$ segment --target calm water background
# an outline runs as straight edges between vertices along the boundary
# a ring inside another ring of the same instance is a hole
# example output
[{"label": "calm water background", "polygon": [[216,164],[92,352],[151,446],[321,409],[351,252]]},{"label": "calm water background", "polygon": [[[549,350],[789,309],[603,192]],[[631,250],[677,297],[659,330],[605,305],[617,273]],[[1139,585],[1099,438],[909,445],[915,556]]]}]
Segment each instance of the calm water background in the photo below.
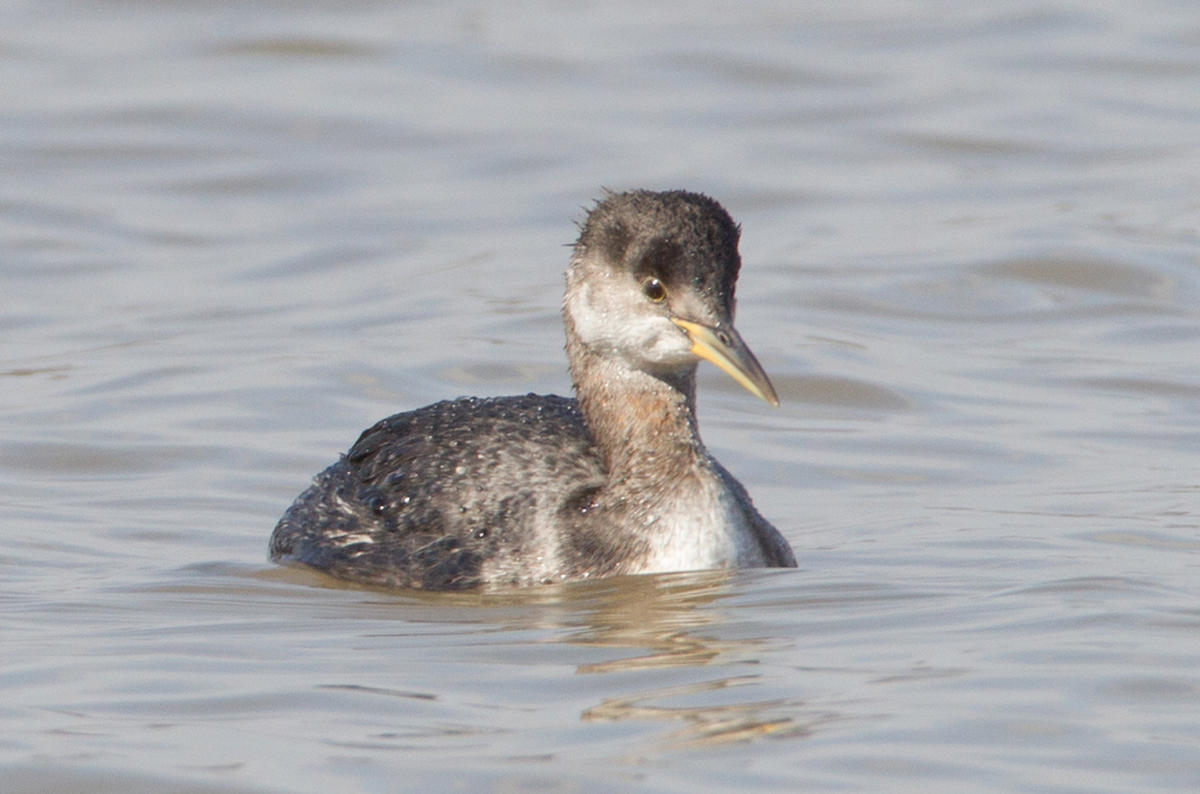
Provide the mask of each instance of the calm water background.
[{"label": "calm water background", "polygon": [[[661,791],[1191,792],[1200,789],[1200,10],[1193,0],[605,2],[3,2],[0,6],[0,769],[4,792]],[[456,395],[568,391],[558,310],[572,227],[603,186],[701,189],[721,199],[745,227],[739,325],[778,385],[784,405],[773,411],[709,367],[701,375],[704,438],[796,548],[800,571],[640,577],[487,597],[365,592],[266,564],[266,537],[289,501],[367,425],[387,414]]]}]

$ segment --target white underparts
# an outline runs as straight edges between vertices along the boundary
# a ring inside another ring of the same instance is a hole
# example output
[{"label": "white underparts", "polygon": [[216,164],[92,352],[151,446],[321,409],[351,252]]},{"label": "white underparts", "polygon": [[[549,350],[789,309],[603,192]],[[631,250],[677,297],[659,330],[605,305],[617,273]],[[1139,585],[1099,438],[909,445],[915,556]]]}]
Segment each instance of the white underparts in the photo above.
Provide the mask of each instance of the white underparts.
[{"label": "white underparts", "polygon": [[702,476],[692,478],[661,506],[660,517],[653,516],[646,536],[650,544],[647,555],[629,573],[651,573],[743,567],[760,567],[767,564],[743,506],[721,479],[706,471]]}]

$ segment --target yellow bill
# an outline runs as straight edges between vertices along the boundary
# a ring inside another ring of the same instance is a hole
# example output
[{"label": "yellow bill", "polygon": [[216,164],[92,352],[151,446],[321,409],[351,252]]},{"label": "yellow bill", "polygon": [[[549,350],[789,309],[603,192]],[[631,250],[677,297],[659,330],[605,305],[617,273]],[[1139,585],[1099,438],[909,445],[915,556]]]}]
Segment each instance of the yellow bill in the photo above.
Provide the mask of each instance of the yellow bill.
[{"label": "yellow bill", "polygon": [[767,374],[733,327],[716,328],[671,316],[671,321],[686,332],[693,345],[692,352],[718,366],[750,392],[774,406],[780,405],[777,394]]}]

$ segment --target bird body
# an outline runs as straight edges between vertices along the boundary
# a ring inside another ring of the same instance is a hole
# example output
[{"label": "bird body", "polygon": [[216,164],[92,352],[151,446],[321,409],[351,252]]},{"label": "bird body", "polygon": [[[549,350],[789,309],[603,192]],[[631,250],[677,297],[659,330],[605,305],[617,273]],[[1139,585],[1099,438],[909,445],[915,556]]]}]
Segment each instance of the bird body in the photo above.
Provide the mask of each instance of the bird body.
[{"label": "bird body", "polygon": [[740,264],[737,227],[717,202],[691,192],[612,194],[593,209],[583,227],[568,274],[564,312],[568,354],[578,399],[539,395],[446,401],[387,418],[365,431],[348,453],[321,474],[282,517],[271,538],[271,557],[278,562],[303,564],[346,580],[383,586],[444,589],[547,583],[615,575],[737,567],[795,567],[795,559],[786,541],[755,509],[745,489],[704,449],[695,416],[695,372],[700,357],[712,360],[761,397],[777,404],[769,379],[732,327],[734,285]]}]

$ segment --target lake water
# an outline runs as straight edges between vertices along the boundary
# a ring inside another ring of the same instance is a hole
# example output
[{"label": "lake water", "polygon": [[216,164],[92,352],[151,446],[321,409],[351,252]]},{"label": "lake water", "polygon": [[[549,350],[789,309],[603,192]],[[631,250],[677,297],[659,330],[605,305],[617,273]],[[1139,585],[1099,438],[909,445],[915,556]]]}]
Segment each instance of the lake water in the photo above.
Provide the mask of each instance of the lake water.
[{"label": "lake water", "polygon": [[[198,2],[3,0],[0,9],[0,767],[3,792],[803,792],[1189,792],[1200,790],[1200,6],[1191,0],[602,2]],[[796,549],[800,570],[633,577],[505,594],[446,595],[357,590],[266,562],[267,536],[292,498],[367,426],[385,415],[461,394],[568,393],[558,303],[575,223],[604,187],[702,190],[720,199],[744,226],[739,326],[781,391],[776,411],[709,366],[700,373],[704,439]]]}]

